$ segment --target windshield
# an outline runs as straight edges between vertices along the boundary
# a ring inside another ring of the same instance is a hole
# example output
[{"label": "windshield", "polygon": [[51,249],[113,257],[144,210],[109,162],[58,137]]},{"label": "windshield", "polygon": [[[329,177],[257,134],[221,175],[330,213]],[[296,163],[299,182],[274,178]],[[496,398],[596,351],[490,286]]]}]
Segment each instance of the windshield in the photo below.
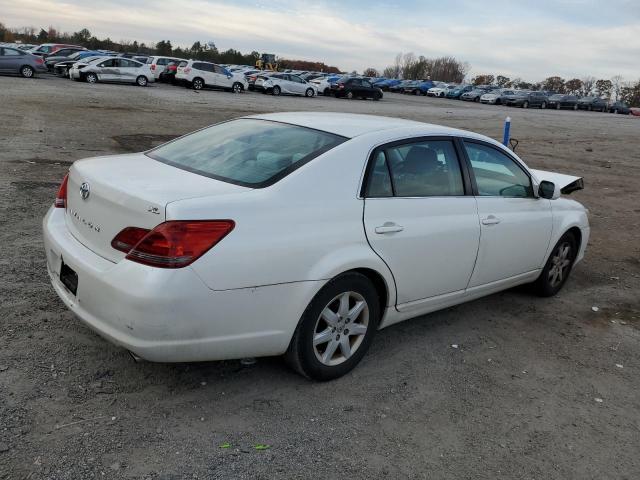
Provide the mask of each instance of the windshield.
[{"label": "windshield", "polygon": [[211,126],[161,146],[146,153],[151,158],[188,171],[231,183],[256,188],[264,187],[274,183],[314,158],[344,142],[347,138],[325,132],[299,126],[257,119],[239,119]]}]

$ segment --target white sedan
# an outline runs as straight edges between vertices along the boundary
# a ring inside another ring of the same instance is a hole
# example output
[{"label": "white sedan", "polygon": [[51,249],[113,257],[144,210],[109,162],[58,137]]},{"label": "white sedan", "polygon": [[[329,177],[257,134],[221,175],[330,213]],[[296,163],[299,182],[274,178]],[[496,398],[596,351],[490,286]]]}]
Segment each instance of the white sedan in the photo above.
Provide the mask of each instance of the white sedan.
[{"label": "white sedan", "polygon": [[285,354],[294,369],[313,379],[328,380],[347,373],[363,358],[377,330],[411,318],[529,282],[540,296],[555,295],[567,280],[573,265],[583,258],[590,231],[586,210],[581,204],[561,196],[583,187],[581,178],[530,169],[514,153],[491,138],[465,131],[394,118],[332,113],[278,113],[247,117],[216,124],[143,153],[85,159],[73,163],[43,224],[48,272],[56,293],[81,320],[105,338],[150,361],[171,362],[217,360]]},{"label": "white sedan", "polygon": [[78,65],[77,72],[79,79],[91,84],[99,82],[132,83],[144,87],[150,82],[154,82],[154,76],[149,66],[135,60],[119,57],[107,57],[97,61],[93,61],[85,65]]},{"label": "white sedan", "polygon": [[255,83],[255,88],[263,91],[263,93],[270,93],[273,95],[287,94],[294,95],[303,95],[307,97],[313,97],[317,95],[318,91],[317,85],[306,81],[297,75],[285,73],[274,73],[267,76],[262,76],[258,77]]}]

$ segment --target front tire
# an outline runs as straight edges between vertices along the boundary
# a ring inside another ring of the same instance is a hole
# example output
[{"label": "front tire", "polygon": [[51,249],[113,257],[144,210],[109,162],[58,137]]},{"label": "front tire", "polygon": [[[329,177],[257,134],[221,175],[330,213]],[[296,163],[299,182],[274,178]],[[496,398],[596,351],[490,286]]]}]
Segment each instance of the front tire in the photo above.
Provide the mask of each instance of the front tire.
[{"label": "front tire", "polygon": [[350,91],[346,93],[346,98],[350,100],[354,98],[354,96],[353,92]]},{"label": "front tire", "polygon": [[136,82],[137,85],[143,87],[147,86],[148,82],[148,80],[145,76],[141,75],[137,77]]},{"label": "front tire", "polygon": [[21,76],[25,78],[33,78],[35,74],[35,70],[30,66],[26,65],[21,67],[20,72]]},{"label": "front tire", "polygon": [[554,247],[540,275],[533,285],[535,291],[539,296],[546,297],[552,296],[558,293],[566,282],[570,273],[577,254],[577,242],[575,237],[572,233],[566,232],[560,239]]},{"label": "front tire", "polygon": [[281,93],[281,89],[278,85],[274,86],[271,93],[275,96],[279,96]]},{"label": "front tire", "polygon": [[94,84],[98,82],[98,78],[96,74],[94,73],[88,73],[85,78],[85,79],[87,83]]},{"label": "front tire", "polygon": [[341,275],[333,279],[318,292],[306,309],[296,329],[285,357],[289,365],[301,374],[309,378],[322,381],[334,379],[344,375],[353,369],[360,361],[369,347],[377,329],[380,316],[379,298],[375,288],[369,279],[361,274],[353,272]]},{"label": "front tire", "polygon": [[235,93],[242,93],[244,89],[243,85],[241,83],[237,82],[235,82],[232,87],[232,92]]},{"label": "front tire", "polygon": [[545,103],[547,102],[542,102],[540,108],[542,109],[546,109],[547,104]]},{"label": "front tire", "polygon": [[529,106],[529,102],[527,101],[525,101],[522,106],[522,108],[527,109]]},{"label": "front tire", "polygon": [[308,97],[313,97],[314,95],[314,90],[312,88],[308,88],[305,92],[305,96]]}]

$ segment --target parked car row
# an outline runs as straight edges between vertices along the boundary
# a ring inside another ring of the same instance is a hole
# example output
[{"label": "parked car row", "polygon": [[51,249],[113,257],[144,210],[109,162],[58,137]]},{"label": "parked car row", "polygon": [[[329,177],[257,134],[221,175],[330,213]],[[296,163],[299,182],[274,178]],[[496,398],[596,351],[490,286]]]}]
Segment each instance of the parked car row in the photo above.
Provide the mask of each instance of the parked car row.
[{"label": "parked car row", "polygon": [[628,105],[620,101],[611,103],[597,96],[578,97],[574,95],[543,91],[518,90],[489,85],[460,85],[429,80],[404,80],[324,73],[310,71],[288,70],[280,72],[259,70],[249,65],[221,65],[205,61],[184,59],[168,56],[151,56],[102,50],[91,50],[75,45],[49,43],[36,46],[17,44],[0,44],[0,73],[13,73],[29,78],[40,72],[51,72],[71,79],[90,83],[105,82],[129,83],[144,86],[152,82],[165,82],[199,90],[207,88],[220,89],[238,93],[248,90],[254,90],[273,95],[297,95],[309,97],[320,95],[351,99],[357,98],[379,100],[383,98],[383,91],[462,100],[494,105],[502,105],[525,108],[537,108],[568,109],[607,112],[619,114],[636,114]]}]

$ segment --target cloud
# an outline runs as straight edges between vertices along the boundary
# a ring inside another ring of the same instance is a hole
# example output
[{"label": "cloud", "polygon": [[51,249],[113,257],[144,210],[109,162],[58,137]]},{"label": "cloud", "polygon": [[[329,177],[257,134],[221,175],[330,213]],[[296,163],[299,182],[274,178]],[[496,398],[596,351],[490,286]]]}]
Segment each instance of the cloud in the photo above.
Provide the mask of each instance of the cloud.
[{"label": "cloud", "polygon": [[[134,3],[122,0],[90,1],[69,0],[65,3],[51,0],[0,0],[1,21],[10,26],[54,26],[71,32],[86,27],[96,36],[142,41],[152,44],[162,39],[170,39],[174,45],[189,45],[197,40],[214,40],[219,49],[234,48],[247,52],[252,50],[274,53],[281,57],[322,61],[349,70],[369,67],[384,68],[400,51],[429,56],[452,55],[471,64],[473,73],[492,73],[537,80],[556,74],[566,77],[592,75],[605,78],[620,74],[629,79],[639,76],[636,61],[640,55],[640,24],[637,20],[638,0],[610,0],[610,7],[617,3],[630,13],[617,13],[629,23],[607,22],[604,14],[599,24],[594,24],[598,14],[592,8],[593,0],[574,0],[554,3],[555,10],[543,0],[537,9],[527,6],[516,7],[510,2],[495,0],[491,4],[457,0],[444,5],[440,1],[432,8],[423,2],[406,0],[386,4],[357,1],[349,6],[323,1],[312,3],[282,0],[266,3],[232,4],[221,1],[189,0],[138,1]],[[571,15],[577,10],[583,13]]]}]

